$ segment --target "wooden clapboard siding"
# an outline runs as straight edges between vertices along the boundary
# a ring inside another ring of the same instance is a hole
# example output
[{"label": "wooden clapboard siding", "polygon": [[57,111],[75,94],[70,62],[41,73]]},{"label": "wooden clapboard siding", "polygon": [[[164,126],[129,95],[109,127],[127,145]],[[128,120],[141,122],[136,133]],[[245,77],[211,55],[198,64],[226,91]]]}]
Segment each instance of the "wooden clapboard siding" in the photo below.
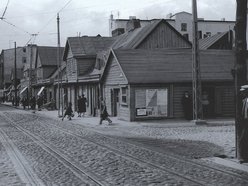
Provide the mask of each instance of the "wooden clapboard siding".
[{"label": "wooden clapboard siding", "polygon": [[110,86],[105,86],[104,89],[104,96],[106,103],[107,110],[110,115],[112,113],[111,100],[111,91],[112,87]]},{"label": "wooden clapboard siding", "polygon": [[173,89],[173,117],[177,118],[181,118],[185,116],[184,115],[182,104],[182,98],[184,94],[185,91],[188,91],[191,95],[192,93],[192,86],[189,84],[174,84]]},{"label": "wooden clapboard siding", "polygon": [[73,54],[71,48],[72,47],[69,47],[68,52],[66,57],[68,58],[66,59],[71,58],[73,57]]},{"label": "wooden clapboard siding", "polygon": [[231,116],[233,117],[235,113],[235,102],[234,98],[235,98],[234,94],[234,90],[233,87],[223,87],[222,104],[222,115],[225,116]]},{"label": "wooden clapboard siding", "polygon": [[85,58],[81,59],[77,59],[78,75],[80,76],[84,75],[88,73],[92,70],[93,70],[95,64],[96,58]]},{"label": "wooden clapboard siding", "polygon": [[129,107],[127,105],[123,106],[125,105],[120,105],[119,113],[118,118],[124,120],[130,121],[130,116]]},{"label": "wooden clapboard siding", "polygon": [[137,48],[144,49],[166,48],[189,48],[191,47],[189,43],[177,33],[173,30],[167,24],[161,23],[156,28]]},{"label": "wooden clapboard siding", "polygon": [[107,67],[106,71],[107,71],[106,75],[105,82],[107,85],[112,85],[127,84],[127,82],[125,78],[123,73],[122,73],[121,69],[116,60],[116,58],[111,57],[110,63]]},{"label": "wooden clapboard siding", "polygon": [[77,79],[77,63],[76,59],[72,58],[68,59],[67,60],[66,66],[67,74],[68,82],[75,82]]}]

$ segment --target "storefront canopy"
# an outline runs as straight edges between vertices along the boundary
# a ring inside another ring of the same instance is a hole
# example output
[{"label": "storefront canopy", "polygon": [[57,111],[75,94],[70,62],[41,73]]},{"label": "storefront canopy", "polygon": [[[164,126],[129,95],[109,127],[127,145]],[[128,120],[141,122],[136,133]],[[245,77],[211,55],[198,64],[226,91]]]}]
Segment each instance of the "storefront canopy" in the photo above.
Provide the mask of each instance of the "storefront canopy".
[{"label": "storefront canopy", "polygon": [[20,94],[21,94],[26,90],[27,90],[28,87],[24,87],[21,91]]},{"label": "storefront canopy", "polygon": [[37,95],[39,96],[41,94],[45,87],[43,87],[45,86],[41,87]]}]

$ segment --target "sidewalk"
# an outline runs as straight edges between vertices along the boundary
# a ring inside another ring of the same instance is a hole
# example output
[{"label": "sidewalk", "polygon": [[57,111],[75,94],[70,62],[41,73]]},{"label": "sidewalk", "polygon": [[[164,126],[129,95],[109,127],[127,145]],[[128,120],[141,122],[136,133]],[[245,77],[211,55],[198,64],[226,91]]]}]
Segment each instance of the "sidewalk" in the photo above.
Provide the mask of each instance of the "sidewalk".
[{"label": "sidewalk", "polygon": [[[113,122],[112,126],[113,125],[118,126],[135,126],[156,127],[166,127],[195,126],[194,122],[182,119],[166,119],[158,120],[138,121],[132,122],[121,120],[116,117],[110,117]],[[210,119],[206,120],[206,125],[209,126],[217,126],[234,125],[235,123],[234,119],[229,118],[231,119]],[[83,120],[85,124],[96,125],[100,124],[99,123],[99,117],[86,116],[81,118],[77,117],[77,113],[75,113],[75,115],[70,122],[75,122]],[[59,116],[58,110],[49,111],[45,109],[40,110],[42,111],[36,111],[36,112],[58,120],[62,118],[57,117]],[[6,103],[1,103],[8,106],[15,107],[9,102],[4,102]],[[18,106],[17,109],[22,109],[23,111],[23,106]],[[64,121],[68,120],[65,117]],[[27,109],[26,109],[28,111],[32,111]]]},{"label": "sidewalk", "polygon": [[[99,127],[99,117],[86,116],[84,117],[78,117],[76,112],[75,115],[70,122],[66,117],[63,122],[73,123],[78,124],[98,130],[105,131],[103,130],[109,131],[109,129],[113,130],[118,131],[125,135],[128,130],[132,130],[134,126],[134,128],[139,128],[143,130],[163,129],[170,128],[189,128],[197,126],[193,122],[185,120],[176,119],[156,120],[145,121],[131,122],[120,120],[116,117],[110,117],[113,122],[111,125],[107,125],[106,121]],[[203,159],[205,161],[210,161],[222,165],[244,171],[248,172],[248,163],[240,164],[237,159],[233,159],[227,158],[226,159],[215,157]],[[200,127],[229,126],[234,126],[234,119],[212,119],[207,121],[207,125],[200,125]],[[60,117],[58,117],[58,110],[49,111],[45,109],[40,111],[36,111],[36,114],[44,115],[46,116],[62,122]],[[3,104],[12,107],[11,103],[5,103]],[[17,109],[23,110],[22,106],[17,107]],[[31,110],[25,110],[31,113]],[[121,130],[124,129],[126,130]]]}]

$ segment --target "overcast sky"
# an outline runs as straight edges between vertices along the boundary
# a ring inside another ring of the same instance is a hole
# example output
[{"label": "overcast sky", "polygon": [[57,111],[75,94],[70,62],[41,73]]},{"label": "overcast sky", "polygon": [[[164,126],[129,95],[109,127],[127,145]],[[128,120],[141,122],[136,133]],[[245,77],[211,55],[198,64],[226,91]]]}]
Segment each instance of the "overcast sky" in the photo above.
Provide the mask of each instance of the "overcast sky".
[{"label": "overcast sky", "polygon": [[[79,32],[81,35],[95,36],[99,34],[103,36],[109,36],[108,23],[111,12],[114,16],[114,18],[121,18],[126,19],[130,16],[135,16],[140,19],[166,18],[166,15],[170,13],[176,13],[182,11],[191,12],[191,4],[192,0],[126,0],[119,1],[113,0],[29,0],[9,0],[8,7],[4,16],[5,20],[0,20],[0,51],[3,49],[13,48],[15,40],[17,42],[17,46],[25,46],[28,42],[44,46],[57,46],[57,23],[56,18],[58,11],[60,15],[61,46],[64,46],[67,37],[77,36]],[[236,13],[236,0],[198,0],[198,16],[206,19],[217,20],[224,18],[227,20],[234,21]],[[1,17],[5,9],[8,0],[0,0],[0,17]],[[39,34],[35,38],[31,36],[33,34]]]}]

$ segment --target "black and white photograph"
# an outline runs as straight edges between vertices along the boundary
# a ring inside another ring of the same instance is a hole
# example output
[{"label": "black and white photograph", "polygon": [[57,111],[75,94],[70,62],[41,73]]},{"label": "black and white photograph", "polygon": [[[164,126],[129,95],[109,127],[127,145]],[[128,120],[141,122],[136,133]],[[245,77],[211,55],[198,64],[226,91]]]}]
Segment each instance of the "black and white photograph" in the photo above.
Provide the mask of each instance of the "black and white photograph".
[{"label": "black and white photograph", "polygon": [[248,50],[248,0],[125,0],[121,1],[107,0],[103,1],[97,0],[1,0],[0,5],[0,186],[248,186]]}]

